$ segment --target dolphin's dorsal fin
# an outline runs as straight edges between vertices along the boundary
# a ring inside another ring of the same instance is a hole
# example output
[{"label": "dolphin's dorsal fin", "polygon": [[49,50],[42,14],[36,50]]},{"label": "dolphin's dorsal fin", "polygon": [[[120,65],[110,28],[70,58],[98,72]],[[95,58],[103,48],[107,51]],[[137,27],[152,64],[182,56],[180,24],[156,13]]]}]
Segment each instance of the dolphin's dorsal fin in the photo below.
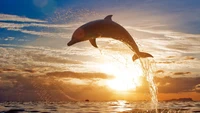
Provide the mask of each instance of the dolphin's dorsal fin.
[{"label": "dolphin's dorsal fin", "polygon": [[112,21],[112,16],[114,15],[109,15],[105,17],[104,20],[107,20]]},{"label": "dolphin's dorsal fin", "polygon": [[96,43],[96,38],[91,39],[89,40],[92,45],[96,48],[98,48],[98,47]]}]

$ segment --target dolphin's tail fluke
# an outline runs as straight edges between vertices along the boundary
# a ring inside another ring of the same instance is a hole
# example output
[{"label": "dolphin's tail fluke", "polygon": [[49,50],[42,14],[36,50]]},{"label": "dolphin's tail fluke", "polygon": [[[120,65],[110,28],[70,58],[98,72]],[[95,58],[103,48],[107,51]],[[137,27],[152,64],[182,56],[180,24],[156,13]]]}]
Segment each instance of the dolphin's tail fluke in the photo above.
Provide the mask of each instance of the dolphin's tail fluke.
[{"label": "dolphin's tail fluke", "polygon": [[139,58],[153,57],[151,54],[143,52],[138,52],[137,54],[133,55],[132,60],[134,61],[138,59]]}]

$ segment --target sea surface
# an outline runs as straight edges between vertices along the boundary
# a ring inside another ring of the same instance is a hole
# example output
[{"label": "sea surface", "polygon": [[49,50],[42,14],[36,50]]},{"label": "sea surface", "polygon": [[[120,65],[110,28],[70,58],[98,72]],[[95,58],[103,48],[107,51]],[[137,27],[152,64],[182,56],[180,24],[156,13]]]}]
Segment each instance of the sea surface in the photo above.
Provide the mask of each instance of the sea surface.
[{"label": "sea surface", "polygon": [[[152,104],[148,102],[129,102],[121,100],[119,101],[99,102],[4,102],[0,103],[0,113],[156,113],[155,109],[152,109]],[[158,108],[157,113],[200,113],[200,102],[196,102],[190,101],[192,102],[159,102],[158,104]]]}]

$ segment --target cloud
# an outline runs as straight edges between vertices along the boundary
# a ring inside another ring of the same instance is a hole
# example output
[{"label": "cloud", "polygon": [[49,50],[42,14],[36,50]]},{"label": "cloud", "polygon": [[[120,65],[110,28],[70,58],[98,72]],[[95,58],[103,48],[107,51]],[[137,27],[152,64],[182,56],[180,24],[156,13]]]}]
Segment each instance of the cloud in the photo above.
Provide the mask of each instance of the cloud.
[{"label": "cloud", "polygon": [[186,76],[190,77],[192,76],[194,77],[200,73],[199,69],[196,67],[199,67],[199,61],[197,53],[194,53],[196,54],[192,54],[195,56],[191,56],[183,55],[175,56],[171,58],[165,57],[167,58],[156,59],[157,68],[158,66],[160,70],[161,69],[164,69],[166,73],[164,74],[166,75],[173,76],[175,72],[176,77],[177,75],[186,77]]},{"label": "cloud", "polygon": [[158,70],[154,73],[158,74],[162,74],[166,71],[162,70]]},{"label": "cloud", "polygon": [[195,87],[195,86],[199,84],[200,78],[198,77],[183,77],[173,78],[168,76],[166,77],[160,78],[156,77],[155,80],[156,83],[159,84],[158,87],[158,91],[161,93],[174,93],[189,92],[193,92],[193,90]]},{"label": "cloud", "polygon": [[191,72],[176,72],[172,74],[175,75],[188,75],[189,74],[190,76]]},{"label": "cloud", "polygon": [[200,36],[199,34],[189,34],[178,32],[164,30],[160,31],[162,30],[154,30],[148,29],[134,28],[129,26],[125,27],[129,29],[134,29],[134,30],[143,32],[155,34],[160,35],[165,35],[163,36],[176,39],[183,38],[199,38]]},{"label": "cloud", "polygon": [[27,27],[38,27],[49,28],[53,28],[57,29],[56,28],[68,30],[72,30],[76,27],[80,26],[82,24],[80,23],[75,23],[61,24],[57,24],[43,23],[16,23],[12,22],[14,23],[4,22],[0,22],[0,28],[6,28],[11,30],[12,29],[17,29]]},{"label": "cloud", "polygon": [[195,87],[195,91],[199,93],[200,93],[200,84],[197,84]]},{"label": "cloud", "polygon": [[[12,22],[7,22],[3,21],[0,23],[2,28],[6,28],[7,30],[16,31],[27,34],[30,34],[38,36],[38,39],[25,44],[32,45],[28,48],[32,50],[27,50],[28,46],[24,47],[21,46],[21,48],[27,48],[22,51],[16,50],[11,50],[7,51],[6,55],[10,56],[9,58],[4,56],[1,60],[4,66],[12,65],[18,67],[24,67],[28,66],[28,69],[40,67],[51,69],[54,67],[57,69],[64,71],[68,70],[71,71],[82,71],[86,72],[93,71],[100,71],[94,67],[97,65],[102,64],[102,61],[106,62],[106,58],[115,58],[119,56],[129,56],[133,54],[132,51],[116,41],[107,41],[100,38],[98,42],[100,49],[96,49],[89,45],[88,42],[77,44],[72,47],[66,47],[66,43],[71,36],[71,33],[78,27],[87,21],[104,17],[105,16],[104,12],[91,18],[84,19],[84,14],[80,15],[72,15],[76,13],[71,12],[72,17],[66,14],[66,10],[60,11],[59,9],[53,16],[46,19],[49,21],[41,22],[27,22],[30,20],[18,22],[10,21]],[[161,22],[162,18],[155,19],[158,15],[153,16],[144,12],[139,11],[139,12],[134,14],[134,20],[135,25],[129,24],[132,16],[127,13],[121,14],[122,10],[119,14],[113,17],[113,18],[127,29],[134,38],[138,45],[141,51],[145,51],[153,54],[154,58],[158,65],[161,69],[165,69],[165,73],[170,72],[179,69],[181,73],[183,71],[193,72],[198,73],[197,69],[199,62],[198,57],[199,59],[199,34],[192,34],[188,33],[178,32],[174,30],[169,30],[168,25]],[[71,19],[75,17],[80,17],[76,20],[73,20],[75,22],[68,21],[69,18]],[[191,59],[195,58],[195,60],[189,63],[186,59]],[[126,23],[124,18],[130,19],[127,23]],[[191,58],[181,58],[185,56],[191,56]],[[14,19],[15,15],[11,15],[8,19],[13,16]],[[176,56],[169,58],[166,56]],[[142,17],[146,17],[149,16],[149,18],[140,18]],[[189,69],[188,66],[182,64],[189,64]],[[18,40],[16,36],[14,40]],[[22,52],[21,56],[18,52]],[[58,22],[64,19],[61,23]],[[57,15],[59,19],[57,21]],[[91,14],[89,13],[85,15]],[[18,59],[15,57],[19,57]],[[60,15],[58,14],[63,13]],[[118,59],[122,60],[121,58]]]},{"label": "cloud", "polygon": [[196,58],[192,56],[185,56],[187,57],[183,58],[183,60],[194,60]]},{"label": "cloud", "polygon": [[15,39],[15,37],[8,37],[3,40],[7,41],[11,41]]},{"label": "cloud", "polygon": [[[3,83],[7,83],[7,86],[1,86],[0,89],[1,90],[0,94],[1,96],[0,101],[5,101],[6,99],[6,97],[8,101],[15,101],[19,100],[24,101],[59,101],[63,99],[64,100],[74,100],[73,98],[66,94],[61,94],[64,92],[60,91],[59,86],[53,86],[56,85],[60,85],[63,83],[58,84],[59,82],[55,80],[51,80],[47,78],[43,78],[35,76],[27,76],[19,75],[13,76],[8,75],[4,76],[0,75],[2,76],[0,83],[1,84]],[[58,96],[60,98],[53,98],[54,96]],[[15,95],[13,95],[13,92],[15,92]],[[64,84],[62,87],[64,86],[67,88]],[[4,93],[1,92],[4,91]],[[7,97],[9,97],[9,99],[8,99]]]},{"label": "cloud", "polygon": [[[61,24],[57,24],[49,23],[46,21],[45,21],[34,19],[24,17],[16,16],[17,15],[0,14],[0,28],[4,28],[10,31],[15,31],[20,32],[25,34],[23,35],[27,35],[27,34],[39,36],[41,38],[45,38],[43,37],[50,38],[67,38],[71,37],[71,32],[81,24],[78,22],[74,23],[76,22]],[[7,37],[12,37],[12,34],[5,34],[9,36]],[[10,38],[6,38],[4,40],[6,41]]]},{"label": "cloud", "polygon": [[[46,74],[38,74],[37,72],[29,73],[23,73],[28,70],[22,70],[17,72],[13,72],[9,71],[9,72],[0,73],[0,101],[14,101],[18,100],[22,101],[33,101],[31,100],[40,101],[56,101],[65,100],[67,101],[91,99],[92,100],[106,100],[113,99],[115,93],[111,90],[104,84],[98,84],[102,80],[112,79],[112,76],[107,75],[102,73],[77,73],[68,71],[62,72],[50,72]],[[164,77],[155,77],[154,80],[158,87],[158,93],[176,93],[191,92],[195,92],[199,93],[199,84],[200,78],[198,77],[195,78],[191,77],[187,77],[183,78],[179,77],[174,78],[168,76]],[[141,80],[142,83],[140,87],[139,85],[134,92],[136,94],[144,93],[149,93],[149,84],[144,76]],[[86,83],[83,84],[76,83],[79,81],[69,82],[74,80],[78,79]]]},{"label": "cloud", "polygon": [[[87,99],[96,100],[108,100],[111,96],[112,92],[107,89],[107,88],[103,86],[99,86],[98,84],[91,80],[92,84],[90,83],[82,85],[79,84],[66,82],[61,80],[62,76],[57,76],[58,74],[57,72],[46,75],[39,75],[31,74],[27,76],[26,74],[14,73],[5,73],[0,75],[1,76],[0,81],[0,101],[52,101],[66,101],[83,100]],[[88,75],[79,73],[81,74],[77,77],[80,79],[84,78],[93,78],[97,75],[97,79],[99,77],[98,75],[100,75],[100,78],[104,78],[103,73],[102,75],[97,73],[97,74],[93,74],[93,76],[89,74],[89,77],[83,77]],[[75,77],[78,73],[72,73],[70,74],[74,74]]]},{"label": "cloud", "polygon": [[[40,46],[32,46],[18,45],[4,44],[0,44],[0,55],[0,63],[1,61],[0,67],[8,68],[13,67],[14,67],[21,70],[26,69],[32,69],[37,70],[37,72],[45,73],[58,70],[59,71],[64,71],[69,70],[67,71],[82,72],[100,72],[99,67],[98,69],[98,64],[102,62],[101,55],[100,51],[96,49],[93,49],[96,51],[92,51],[89,49],[87,50],[90,50],[90,54],[94,54],[92,56],[89,56],[89,53],[83,54],[86,53],[87,48],[85,49],[80,49],[75,47],[69,48],[59,48],[57,49]],[[70,50],[74,48],[76,50],[72,51]],[[96,52],[97,55],[95,55]]]},{"label": "cloud", "polygon": [[82,62],[74,60],[72,60],[68,58],[58,56],[51,53],[51,51],[49,51],[49,54],[44,54],[40,51],[36,52],[38,53],[34,52],[34,53],[31,51],[26,51],[28,52],[24,55],[28,55],[27,56],[32,58],[33,61],[38,62],[42,62],[53,63],[68,64],[82,64]]},{"label": "cloud", "polygon": [[32,73],[36,73],[37,71],[33,69],[25,69],[22,71]]},{"label": "cloud", "polygon": [[12,21],[25,22],[40,22],[38,23],[42,22],[40,23],[45,23],[46,21],[35,19],[31,19],[26,17],[22,17],[15,15],[4,14],[0,14],[0,21]]},{"label": "cloud", "polygon": [[157,62],[157,63],[168,64],[172,64],[176,62],[174,61],[162,61],[161,62]]},{"label": "cloud", "polygon": [[[138,43],[140,44],[140,41],[145,50],[147,49],[155,54],[163,53],[162,56],[160,54],[159,57],[165,56],[167,55],[169,56],[180,55],[195,56],[193,55],[200,57],[198,54],[199,54],[199,51],[198,50],[200,46],[198,42],[200,41],[200,35],[198,34],[193,34],[181,32],[175,31],[177,30],[172,30],[166,27],[161,26],[157,29],[158,28],[140,27],[143,26],[148,26],[148,23],[147,25],[144,23],[140,23],[143,25],[134,26],[134,27],[129,25],[129,26],[126,25],[123,27],[127,28],[134,37],[134,38],[138,39]],[[156,25],[158,25],[155,23],[151,23]],[[169,27],[170,27],[170,25],[166,25]],[[161,19],[159,22],[162,21]]]},{"label": "cloud", "polygon": [[[173,93],[178,93],[191,92],[195,92],[199,93],[199,90],[194,90],[197,89],[198,89],[200,78],[200,77],[178,77],[174,78],[169,76],[164,76],[166,77],[154,77],[154,81],[157,86],[158,89],[158,93],[167,93],[165,94]],[[147,81],[145,77],[141,78],[142,85],[137,87],[135,92],[140,93],[149,93],[149,83]]]},{"label": "cloud", "polygon": [[[6,28],[8,30],[13,31],[17,31],[22,33],[34,35],[46,37],[51,38],[66,38],[70,37],[69,34],[66,34],[66,31],[72,31],[70,30],[74,28],[70,28],[74,25],[58,25],[52,24],[54,25],[48,24],[42,24],[30,23],[32,24],[26,23],[27,24],[20,23],[22,24],[16,23],[6,23],[0,22],[0,28]],[[40,30],[42,31],[35,31],[34,29],[32,30],[28,30],[24,29],[27,27],[31,27],[42,28],[43,26],[43,29],[53,28],[54,30],[54,32],[47,32]],[[65,31],[61,32],[57,32],[56,30],[58,29],[65,29]]]},{"label": "cloud", "polygon": [[22,28],[28,25],[29,24],[22,24],[10,23],[0,22],[0,28],[14,29],[17,29]]},{"label": "cloud", "polygon": [[11,72],[13,72],[18,71],[16,69],[12,68],[3,68],[2,71]]},{"label": "cloud", "polygon": [[175,56],[167,56],[167,58],[173,58],[177,56]]},{"label": "cloud", "polygon": [[[66,47],[66,43],[75,29],[84,23],[96,19],[102,19],[109,13],[114,13],[113,20],[124,26],[134,38],[142,52],[143,49],[146,52],[153,53],[154,58],[160,69],[155,73],[164,74],[168,74],[168,72],[176,72],[170,75],[184,75],[199,74],[200,58],[199,54],[200,47],[199,43],[200,39],[200,35],[198,34],[187,33],[172,29],[173,25],[178,26],[180,23],[188,28],[192,28],[182,21],[189,21],[193,19],[198,19],[196,13],[192,13],[188,11],[185,13],[192,16],[183,16],[177,15],[174,12],[169,14],[161,13],[162,9],[158,11],[156,7],[154,10],[146,10],[150,8],[144,8],[148,5],[141,3],[143,4],[132,4],[136,6],[128,10],[121,7],[109,7],[109,10],[102,8],[104,11],[96,13],[97,12],[85,9],[81,10],[61,9],[56,10],[53,16],[45,18],[48,21],[6,14],[0,14],[0,28],[16,32],[25,35],[30,34],[36,36],[37,39],[33,41],[27,41],[26,46],[21,45],[1,44],[0,51],[0,68],[1,66],[0,74],[8,74],[8,80],[12,78],[9,74],[17,73],[24,74],[21,78],[17,78],[11,82],[7,81],[2,82],[2,84],[8,84],[8,86],[16,85],[15,82],[24,80],[31,81],[36,84],[41,84],[44,88],[48,88],[40,82],[47,84],[52,84],[55,82],[47,83],[44,78],[36,78],[39,82],[33,81],[32,79],[24,77],[30,74],[37,75],[43,74],[47,77],[58,78],[65,79],[63,78],[84,79],[108,79],[108,76],[101,74],[94,75],[91,71],[100,71],[95,66],[106,62],[110,59],[118,58],[120,55],[124,57],[128,54],[134,55],[129,49],[120,45],[124,45],[114,41],[108,41],[102,40],[98,41],[100,49],[95,49],[90,46],[88,42],[78,44],[72,47]],[[172,78],[155,78],[158,82],[161,92],[174,92],[191,91],[192,87],[193,87],[192,82],[196,83],[194,79],[188,78],[189,82],[184,91],[183,85],[176,89],[172,86],[177,86],[188,82],[182,82],[186,79],[176,78]],[[7,32],[5,38],[1,38],[1,43],[9,43],[12,41],[24,41],[25,38],[19,39],[10,35]],[[118,61],[120,62],[127,59],[119,57]],[[87,86],[83,87],[89,90],[95,88]],[[63,85],[63,90],[66,86],[70,90],[68,86],[73,84]],[[151,6],[157,4],[157,1],[152,4],[147,4]],[[41,96],[45,97],[45,93],[50,93],[47,91]],[[29,86],[26,90],[34,88]],[[187,19],[181,17],[192,17]],[[63,80],[61,83],[66,84]],[[175,22],[175,24],[173,20],[179,20]],[[22,86],[18,85],[19,89]],[[77,71],[81,72],[83,73],[77,73]],[[83,90],[79,90],[78,91],[83,92]],[[70,71],[75,71],[75,73]]]},{"label": "cloud", "polygon": [[65,72],[55,72],[47,73],[46,75],[49,77],[65,78],[71,78],[86,79],[111,79],[115,77],[111,76],[110,76],[103,73],[78,73],[67,71]]},{"label": "cloud", "polygon": [[[1,61],[0,67],[5,70],[1,70],[4,71],[11,71],[24,70],[28,70],[25,72],[31,72],[31,70],[36,69],[38,73],[39,72],[48,72],[54,70],[65,70],[72,65],[79,65],[84,66],[82,62],[78,60],[73,60],[68,57],[65,57],[69,54],[66,54],[64,50],[52,49],[47,49],[42,47],[22,46],[21,47],[19,46],[10,45],[15,47],[9,47],[9,45],[4,45],[2,46],[6,46],[8,48],[4,48],[0,47],[0,63]],[[15,70],[10,70],[13,69]]]}]

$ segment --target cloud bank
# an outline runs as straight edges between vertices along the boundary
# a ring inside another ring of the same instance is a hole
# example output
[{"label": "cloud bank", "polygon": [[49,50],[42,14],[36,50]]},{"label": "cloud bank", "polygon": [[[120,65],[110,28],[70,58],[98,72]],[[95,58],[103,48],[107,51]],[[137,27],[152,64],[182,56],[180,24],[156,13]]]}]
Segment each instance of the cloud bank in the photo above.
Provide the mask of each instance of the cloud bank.
[{"label": "cloud bank", "polygon": [[[97,8],[97,10],[87,9],[76,10],[72,8],[67,9],[61,8],[56,9],[52,15],[44,20],[31,18],[8,14],[0,14],[0,28],[1,32],[0,37],[0,100],[25,100],[23,101],[34,100],[56,101],[63,100],[84,100],[87,98],[95,100],[115,99],[115,95],[109,88],[102,86],[101,82],[107,79],[112,79],[111,75],[102,74],[102,70],[100,70],[99,65],[114,62],[123,66],[130,66],[133,62],[129,61],[134,53],[122,43],[118,41],[110,40],[98,39],[97,42],[99,49],[94,48],[87,42],[77,44],[72,47],[67,47],[67,43],[75,29],[86,22],[97,19],[102,19],[109,14],[113,14],[113,20],[119,23],[127,29],[138,45],[141,51],[146,51],[153,54],[157,70],[155,80],[160,93],[186,93],[191,92],[199,94],[200,54],[200,37],[199,32],[193,33],[197,31],[189,23],[198,21],[199,15],[181,7],[179,11],[166,9],[165,2],[159,3],[156,1],[145,1],[144,3],[132,4],[133,8],[127,9],[124,6]],[[148,93],[148,83],[143,79],[143,85],[130,93]],[[153,8],[163,6],[159,11]],[[199,12],[199,8],[190,10]],[[131,1],[127,1],[127,5],[131,5]],[[176,0],[175,4],[180,4]],[[191,32],[186,30],[191,28]],[[173,1],[167,1],[170,3]],[[117,1],[115,4],[119,4]],[[180,6],[184,6],[182,3]],[[186,13],[181,13],[181,11]]]},{"label": "cloud bank", "polygon": [[[116,92],[104,85],[99,83],[99,79],[103,81],[108,79],[112,79],[112,77],[108,75],[100,73],[85,73],[63,72],[51,72],[44,75],[39,75],[35,72],[27,73],[26,74],[27,70],[23,70],[23,74],[18,71],[9,69],[4,69],[0,75],[0,101],[76,101],[88,99],[93,100],[109,100],[116,99]],[[200,78],[189,77],[183,78],[181,77],[177,78],[173,78],[168,76],[166,77],[156,77],[155,82],[159,88],[158,92],[166,94],[167,93],[189,93],[191,92],[199,94],[199,82]],[[129,92],[130,94],[135,95],[140,95],[145,93],[148,95],[149,93],[148,88],[148,84],[145,78],[142,80],[143,84],[137,87],[135,91]],[[133,99],[132,96],[128,99]],[[70,81],[74,80],[74,82]]]}]

